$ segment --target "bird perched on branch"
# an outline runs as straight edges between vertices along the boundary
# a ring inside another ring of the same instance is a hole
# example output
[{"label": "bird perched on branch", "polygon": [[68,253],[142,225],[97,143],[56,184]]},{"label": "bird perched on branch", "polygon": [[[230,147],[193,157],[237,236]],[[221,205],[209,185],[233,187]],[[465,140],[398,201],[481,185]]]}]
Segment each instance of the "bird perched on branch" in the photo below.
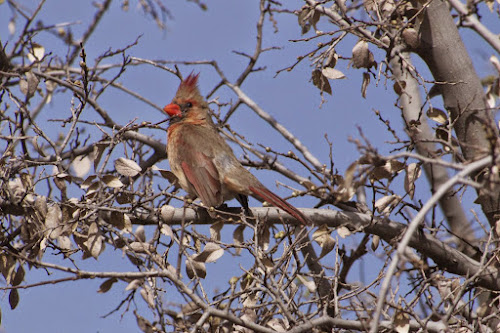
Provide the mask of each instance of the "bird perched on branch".
[{"label": "bird perched on branch", "polygon": [[171,103],[164,107],[164,111],[170,116],[170,124],[168,130],[167,152],[170,165],[172,171],[178,179],[180,186],[191,196],[200,198],[204,205],[208,207],[220,207],[224,201],[236,198],[248,214],[248,195],[252,196],[261,201],[266,201],[270,204],[285,211],[303,224],[309,224],[309,220],[296,208],[269,190],[238,161],[229,145],[219,134],[210,116],[208,104],[200,94],[197,84],[199,74],[195,75],[191,74],[181,82],[176,94]]}]

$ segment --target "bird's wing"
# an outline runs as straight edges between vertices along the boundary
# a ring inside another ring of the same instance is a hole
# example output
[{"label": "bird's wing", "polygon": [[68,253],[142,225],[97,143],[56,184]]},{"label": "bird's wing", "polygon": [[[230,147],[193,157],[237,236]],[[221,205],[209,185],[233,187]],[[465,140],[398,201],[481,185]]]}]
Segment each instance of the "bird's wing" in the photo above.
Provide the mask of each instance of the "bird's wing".
[{"label": "bird's wing", "polygon": [[181,161],[181,166],[188,181],[189,181],[196,191],[198,196],[207,207],[216,207],[221,205],[223,201],[220,181],[218,172],[212,160],[202,152],[198,151],[190,151],[186,153],[186,157],[182,163]]},{"label": "bird's wing", "polygon": [[196,194],[207,207],[219,207],[223,202],[223,198],[222,194],[220,176],[214,161],[214,154],[213,149],[209,143],[206,134],[199,128],[187,126],[183,129],[182,136],[177,142],[178,146],[175,148],[179,151],[177,155],[180,157],[180,166],[187,180],[196,192]]}]

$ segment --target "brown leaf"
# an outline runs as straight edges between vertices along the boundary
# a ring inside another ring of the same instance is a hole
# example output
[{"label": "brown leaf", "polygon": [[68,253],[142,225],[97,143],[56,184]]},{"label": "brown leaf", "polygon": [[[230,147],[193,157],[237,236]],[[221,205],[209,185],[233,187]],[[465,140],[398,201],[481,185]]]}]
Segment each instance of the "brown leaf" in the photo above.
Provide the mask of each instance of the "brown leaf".
[{"label": "brown leaf", "polygon": [[365,98],[366,98],[366,91],[371,79],[370,74],[366,72],[364,72],[363,75],[363,80],[361,89],[362,97]]},{"label": "brown leaf", "polygon": [[60,248],[64,251],[68,251],[71,250],[71,240],[68,236],[64,235],[62,235],[57,238],[57,243]]},{"label": "brown leaf", "polygon": [[32,63],[36,61],[41,61],[43,58],[45,50],[43,46],[36,43],[31,43],[32,47],[30,50],[30,51],[27,56],[30,62]]},{"label": "brown leaf", "polygon": [[393,88],[397,95],[400,96],[403,94],[406,87],[406,82],[401,80],[400,81],[396,81],[393,86]]},{"label": "brown leaf", "polygon": [[154,294],[150,287],[149,287],[145,285],[141,288],[140,293],[141,295],[150,308],[153,309],[155,308]]},{"label": "brown leaf", "polygon": [[12,310],[14,310],[17,306],[19,302],[19,294],[17,289],[12,289],[9,294],[9,303]]},{"label": "brown leaf", "polygon": [[221,230],[224,225],[224,223],[223,221],[219,221],[212,224],[211,223],[210,230],[210,238],[211,240],[220,241],[221,237]]},{"label": "brown leaf", "polygon": [[352,233],[348,228],[344,226],[341,226],[336,229],[337,232],[340,237],[345,239],[348,236],[352,234]]},{"label": "brown leaf", "polygon": [[365,68],[369,69],[373,66],[376,66],[376,62],[374,61],[374,57],[372,53],[369,49],[367,41],[360,40],[352,49],[352,62],[354,68]]},{"label": "brown leaf", "polygon": [[186,272],[189,278],[192,279],[195,277],[204,278],[206,277],[206,268],[204,263],[199,261],[193,260],[191,259],[193,258],[188,257],[185,262],[186,268]]},{"label": "brown leaf", "polygon": [[99,143],[95,144],[93,152],[93,160],[94,170],[96,171],[98,167],[98,165],[102,157],[104,150],[110,145],[108,144]]},{"label": "brown leaf", "polygon": [[372,238],[371,248],[374,252],[378,248],[380,241],[380,237],[377,235],[373,235]]},{"label": "brown leaf", "polygon": [[158,168],[156,165],[154,165],[150,168],[154,171],[156,171],[160,172],[161,176],[169,181],[173,185],[178,183],[178,180],[174,173],[168,170]]},{"label": "brown leaf", "polygon": [[112,285],[118,281],[118,279],[114,277],[104,281],[100,286],[97,292],[100,293],[105,293],[111,289]]},{"label": "brown leaf", "polygon": [[195,261],[207,263],[215,262],[217,260],[224,254],[224,250],[218,245],[214,243],[210,242],[205,245],[204,250],[193,258]]},{"label": "brown leaf", "polygon": [[104,175],[101,180],[103,181],[106,186],[113,188],[119,188],[124,186],[124,184],[120,181],[118,177],[111,175]]},{"label": "brown leaf", "polygon": [[440,109],[432,107],[430,107],[427,111],[426,113],[428,118],[429,118],[435,121],[440,124],[445,124],[448,122],[448,118],[447,113]]},{"label": "brown leaf", "polygon": [[325,67],[329,67],[334,68],[336,65],[338,59],[338,55],[335,50],[336,49],[331,49],[331,51],[330,51],[327,59],[325,62]]},{"label": "brown leaf", "polygon": [[19,265],[13,279],[12,280],[12,286],[16,286],[20,285],[23,281],[25,276],[25,271],[23,266],[21,265]]},{"label": "brown leaf", "polygon": [[143,281],[144,280],[138,279],[134,279],[126,286],[125,291],[134,290],[135,290],[142,285]]},{"label": "brown leaf", "polygon": [[403,39],[408,46],[412,49],[416,49],[419,47],[419,43],[420,43],[417,30],[413,28],[407,28],[403,30],[402,35]]},{"label": "brown leaf", "polygon": [[307,280],[307,278],[299,274],[298,273],[297,277],[300,282],[306,287],[311,294],[313,294],[315,293],[317,288],[315,283],[314,280]]},{"label": "brown leaf", "polygon": [[[237,246],[235,250],[236,255],[240,255],[242,250],[242,248],[238,246],[241,245],[244,241],[244,231],[245,227],[244,225],[240,225],[234,230],[233,235],[233,243]],[[498,223],[499,224],[500,226],[500,223]]]},{"label": "brown leaf", "polygon": [[389,195],[383,197],[379,199],[375,202],[375,207],[378,212],[383,214],[384,215],[388,215],[400,201],[401,198],[397,195]]},{"label": "brown leaf", "polygon": [[258,246],[264,250],[265,251],[267,251],[269,247],[270,241],[270,231],[268,227],[263,227],[260,232],[258,240]]},{"label": "brown leaf", "polygon": [[79,156],[75,158],[71,164],[71,167],[73,171],[77,177],[81,178],[87,174],[90,170],[91,165],[91,161],[89,157],[87,156]]},{"label": "brown leaf", "polygon": [[394,328],[397,333],[405,333],[409,332],[410,326],[410,320],[409,315],[401,311],[397,311],[394,316],[393,321]]},{"label": "brown leaf", "polygon": [[13,277],[15,266],[16,268],[16,260],[11,256],[4,254],[0,254],[0,269],[5,279],[7,284],[11,284],[10,283]]},{"label": "brown leaf", "polygon": [[47,209],[48,211],[45,219],[46,235],[48,237],[51,239],[55,239],[61,235],[63,230],[62,222],[62,212],[58,204],[55,203]]},{"label": "brown leaf", "polygon": [[122,158],[118,158],[114,163],[116,171],[122,175],[132,177],[136,176],[138,173],[142,171],[142,169],[135,161],[128,159]]},{"label": "brown leaf", "polygon": [[142,242],[146,242],[146,238],[144,226],[142,225],[141,225],[137,227],[135,233],[134,231],[134,235],[138,241]]},{"label": "brown leaf", "polygon": [[312,79],[313,83],[321,92],[325,92],[331,95],[332,94],[332,90],[327,78],[322,74],[320,70],[317,69],[312,72]]},{"label": "brown leaf", "polygon": [[411,199],[413,199],[415,190],[415,181],[417,180],[421,173],[421,171],[419,167],[416,163],[410,163],[406,168],[406,175],[404,185],[405,190],[409,195]]},{"label": "brown leaf", "polygon": [[326,67],[322,69],[321,72],[326,78],[334,80],[339,79],[345,79],[346,77],[341,71],[333,68]]},{"label": "brown leaf", "polygon": [[303,34],[307,33],[310,29],[311,26],[309,22],[309,19],[312,15],[313,9],[309,8],[311,7],[303,6],[298,15],[298,21],[299,25],[302,29],[302,34]]},{"label": "brown leaf", "polygon": [[372,178],[376,180],[380,180],[386,178],[390,178],[405,168],[405,164],[396,160],[388,160],[384,165],[380,166],[374,168],[371,174]]},{"label": "brown leaf", "polygon": [[146,254],[155,252],[155,249],[153,245],[148,243],[133,241],[135,242],[131,242],[128,246],[133,252],[138,253],[146,253]]},{"label": "brown leaf", "polygon": [[93,222],[89,228],[88,234],[88,238],[84,243],[84,244],[88,250],[88,254],[96,259],[97,259],[100,254],[104,251],[105,247],[105,245],[103,237],[100,232],[98,226],[96,222]]},{"label": "brown leaf", "polygon": [[322,249],[319,258],[320,259],[333,250],[335,246],[335,241],[331,236],[331,231],[326,224],[323,224],[313,233],[312,238],[321,248]]}]

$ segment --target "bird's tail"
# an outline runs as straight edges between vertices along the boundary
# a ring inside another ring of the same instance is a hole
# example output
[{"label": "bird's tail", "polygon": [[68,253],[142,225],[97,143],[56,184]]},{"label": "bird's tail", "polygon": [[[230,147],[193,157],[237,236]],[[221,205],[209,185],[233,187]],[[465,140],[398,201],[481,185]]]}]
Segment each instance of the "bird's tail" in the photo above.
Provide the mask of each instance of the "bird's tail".
[{"label": "bird's tail", "polygon": [[264,200],[270,204],[285,211],[299,221],[304,225],[309,225],[311,224],[308,218],[301,212],[296,208],[272,192],[264,187],[257,187],[249,186],[250,191],[263,200]]}]

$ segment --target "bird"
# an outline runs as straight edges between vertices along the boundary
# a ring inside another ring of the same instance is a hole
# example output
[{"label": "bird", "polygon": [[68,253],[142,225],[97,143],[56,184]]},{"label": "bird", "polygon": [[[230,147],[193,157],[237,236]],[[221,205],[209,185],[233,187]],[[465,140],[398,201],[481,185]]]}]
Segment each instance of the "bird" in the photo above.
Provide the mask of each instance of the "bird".
[{"label": "bird", "polygon": [[299,210],[264,186],[256,177],[239,162],[231,148],[218,131],[210,115],[208,103],[201,95],[198,86],[198,74],[192,73],[181,82],[175,96],[170,104],[166,105],[163,110],[169,117],[169,125],[167,131],[167,155],[172,173],[176,176],[180,187],[188,193],[190,197],[199,198],[206,207],[220,207],[225,201],[236,198],[242,206],[246,214],[251,214],[248,204],[248,195],[260,201],[265,201],[289,214],[304,225],[310,225],[309,219]]}]

